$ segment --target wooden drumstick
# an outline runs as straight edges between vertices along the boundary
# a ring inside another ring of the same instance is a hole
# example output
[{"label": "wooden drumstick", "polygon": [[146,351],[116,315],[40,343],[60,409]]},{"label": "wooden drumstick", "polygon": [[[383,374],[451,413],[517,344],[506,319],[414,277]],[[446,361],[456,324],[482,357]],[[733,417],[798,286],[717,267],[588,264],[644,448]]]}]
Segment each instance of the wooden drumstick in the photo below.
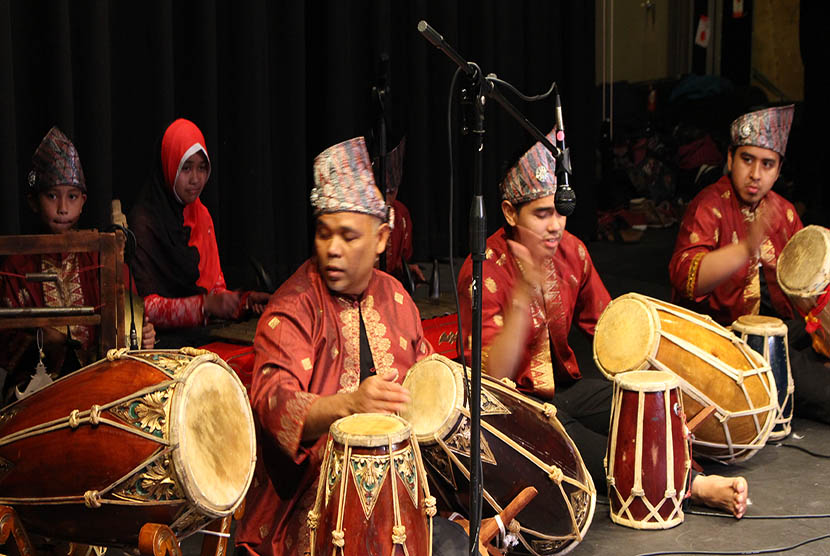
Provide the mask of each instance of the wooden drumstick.
[{"label": "wooden drumstick", "polygon": [[[501,556],[502,553],[494,548],[490,543],[499,532],[500,528],[495,518],[489,518],[482,521],[479,536],[479,553],[483,556]],[[535,487],[530,486],[522,490],[510,503],[503,511],[498,514],[503,524],[508,525],[516,516],[516,515],[526,507],[538,493]],[[459,519],[455,521],[462,525],[469,536],[469,521],[464,519]]]}]

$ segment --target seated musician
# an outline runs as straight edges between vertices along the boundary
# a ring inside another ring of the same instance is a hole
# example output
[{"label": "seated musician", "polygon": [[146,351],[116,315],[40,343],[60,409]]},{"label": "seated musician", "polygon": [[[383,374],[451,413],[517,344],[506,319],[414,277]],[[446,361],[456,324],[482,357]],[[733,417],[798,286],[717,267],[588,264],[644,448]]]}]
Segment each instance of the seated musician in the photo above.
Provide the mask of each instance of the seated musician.
[{"label": "seated musician", "polygon": [[[567,218],[556,211],[554,197],[556,191],[555,160],[542,143],[535,143],[507,173],[500,185],[505,226],[488,238],[483,266],[482,341],[482,370],[497,379],[509,379],[519,390],[536,397],[553,401],[557,408],[557,416],[579,449],[599,492],[606,489],[603,459],[605,455],[612,397],[611,383],[600,379],[582,378],[576,357],[566,340],[573,323],[592,337],[598,318],[611,299],[583,243],[564,229]],[[696,475],[692,487],[692,498],[709,505],[720,507],[741,518],[746,508],[747,488],[745,479]],[[458,291],[461,301],[462,324],[466,335],[472,326],[471,304],[472,262],[468,256],[459,274]],[[465,349],[469,357],[471,337],[465,337]]]},{"label": "seated musician", "polygon": [[199,198],[211,173],[211,166],[203,135],[196,125],[185,119],[177,119],[165,130],[150,180],[146,183],[129,215],[128,223],[137,240],[134,270],[138,291],[145,299],[145,311],[157,328],[190,328],[204,325],[209,318],[236,319],[249,310],[260,313],[269,295],[263,292],[238,292],[228,290],[221,267],[213,222],[210,213]]},{"label": "seated musician", "polygon": [[674,301],[711,316],[726,327],[743,315],[768,315],[787,321],[791,363],[795,392],[794,408],[797,415],[830,423],[830,382],[826,381],[824,363],[810,348],[803,321],[794,311],[777,281],[776,272],[779,255],[791,237],[802,228],[802,223],[792,204],[772,189],[780,174],[794,111],[793,105],[765,109],[746,114],[733,121],[730,128],[731,143],[727,156],[728,173],[699,193],[689,204],[682,220],[669,268]]},{"label": "seated musician", "polygon": [[368,154],[362,136],[330,147],[315,159],[311,202],[316,217],[315,256],[303,264],[271,298],[259,322],[255,339],[256,361],[250,396],[260,431],[257,470],[247,498],[245,514],[235,536],[238,546],[250,553],[266,555],[302,555],[309,550],[309,533],[305,521],[314,501],[327,432],[336,419],[355,413],[370,412],[391,413],[400,410],[410,397],[401,384],[409,367],[433,351],[423,334],[418,310],[400,282],[374,267],[389,238],[388,209],[374,181]]},{"label": "seated musician", "polygon": [[[0,272],[1,305],[8,308],[27,307],[52,307],[99,306],[101,302],[99,287],[99,261],[97,252],[66,253],[39,255],[11,255],[4,260]],[[87,188],[78,152],[73,144],[57,127],[52,127],[44,137],[32,157],[33,168],[29,174],[27,189],[27,202],[38,218],[40,232],[46,234],[63,234],[75,230],[87,197]],[[66,327],[43,327],[44,365],[52,374],[64,374],[92,362],[98,355],[98,327],[77,325]],[[34,337],[31,331],[9,331],[2,335],[0,366],[9,372],[3,389],[10,395],[15,387],[25,388],[38,360]],[[143,347],[153,347],[155,333],[152,324],[145,320],[142,332]],[[55,273],[58,281],[32,282],[24,279],[27,273]],[[9,401],[9,397],[4,395],[3,401]]]}]

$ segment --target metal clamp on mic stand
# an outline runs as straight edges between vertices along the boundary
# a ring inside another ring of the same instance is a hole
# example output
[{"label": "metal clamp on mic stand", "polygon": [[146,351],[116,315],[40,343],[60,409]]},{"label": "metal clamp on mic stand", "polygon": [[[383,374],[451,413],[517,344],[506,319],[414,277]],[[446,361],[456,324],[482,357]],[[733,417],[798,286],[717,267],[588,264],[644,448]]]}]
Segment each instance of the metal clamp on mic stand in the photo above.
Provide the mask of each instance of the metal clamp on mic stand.
[{"label": "metal clamp on mic stand", "polygon": [[[478,555],[479,529],[482,517],[482,490],[480,438],[481,399],[482,265],[485,258],[486,240],[486,215],[482,190],[482,178],[484,139],[484,112],[485,98],[493,98],[538,141],[543,143],[566,173],[570,173],[570,162],[564,151],[550,142],[541,131],[537,128],[506,99],[494,85],[495,76],[484,77],[482,71],[476,64],[468,62],[444,40],[438,32],[422,20],[417,25],[418,31],[431,43],[456,63],[470,81],[467,100],[473,104],[475,116],[469,130],[474,134],[473,191],[469,229],[472,266],[472,285],[471,376],[469,397],[470,419],[470,534],[470,556]],[[568,185],[570,209],[572,213],[575,202],[575,196]]]}]

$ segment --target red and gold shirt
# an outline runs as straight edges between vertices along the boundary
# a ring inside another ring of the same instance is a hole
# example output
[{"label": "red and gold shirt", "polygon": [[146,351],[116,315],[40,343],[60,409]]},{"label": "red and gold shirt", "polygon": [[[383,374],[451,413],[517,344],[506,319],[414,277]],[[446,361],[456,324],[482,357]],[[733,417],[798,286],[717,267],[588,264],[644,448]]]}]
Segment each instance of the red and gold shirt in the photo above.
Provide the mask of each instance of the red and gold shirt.
[{"label": "red and gold shirt", "polygon": [[259,321],[254,343],[256,353],[255,370],[250,392],[252,405],[259,429],[259,454],[255,476],[247,498],[245,513],[236,535],[236,542],[259,554],[270,556],[301,556],[308,548],[307,514],[314,502],[317,481],[326,440],[325,436],[312,443],[301,443],[302,430],[310,407],[319,397],[357,390],[360,379],[360,315],[364,321],[376,373],[396,375],[399,384],[414,363],[433,352],[424,337],[418,310],[399,282],[384,272],[375,270],[366,290],[359,298],[337,295],[329,291],[313,260],[308,260],[274,294]]},{"label": "red and gold shirt", "polygon": [[[794,318],[792,308],[777,282],[776,272],[778,257],[791,236],[803,227],[793,205],[772,190],[762,199],[754,212],[738,198],[732,186],[731,178],[727,175],[704,189],[691,201],[684,214],[669,267],[673,302],[686,306],[698,312],[707,314],[723,325],[729,325],[742,315],[759,313],[761,298],[760,267],[763,271],[771,302],[777,313],[784,319]],[[751,257],[747,264],[707,295],[695,295],[700,261],[708,252],[738,242],[746,237],[747,223],[753,220],[758,210],[762,211],[769,224],[758,255]]]},{"label": "red and gold shirt", "polygon": [[[541,291],[536,291],[531,306],[531,326],[524,338],[517,338],[525,347],[515,382],[520,390],[548,399],[553,398],[556,381],[570,383],[582,377],[575,356],[568,344],[568,335],[575,318],[577,325],[585,332],[593,336],[597,320],[610,300],[610,296],[600,278],[583,243],[565,230],[555,255],[545,262],[546,281]],[[483,266],[482,341],[482,367],[486,373],[488,348],[504,324],[504,315],[512,300],[512,290],[520,276],[520,270],[506,243],[506,231],[502,229],[488,238]],[[470,354],[472,260],[469,256],[460,270],[458,285],[465,342],[465,353]]]}]

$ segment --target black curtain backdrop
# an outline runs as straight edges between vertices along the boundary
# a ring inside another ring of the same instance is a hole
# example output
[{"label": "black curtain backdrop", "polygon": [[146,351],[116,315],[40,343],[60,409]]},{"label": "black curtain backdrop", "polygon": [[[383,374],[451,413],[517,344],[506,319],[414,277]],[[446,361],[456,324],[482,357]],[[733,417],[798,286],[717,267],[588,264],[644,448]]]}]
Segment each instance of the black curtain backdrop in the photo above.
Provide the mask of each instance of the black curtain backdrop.
[{"label": "black curtain backdrop", "polygon": [[[570,179],[579,199],[577,211],[568,221],[569,229],[584,238],[592,232],[595,220],[594,165],[598,120],[593,73],[594,47],[594,2],[568,1],[283,0],[175,1],[0,0],[0,234],[33,232],[24,186],[32,152],[51,125],[58,125],[78,146],[90,194],[81,224],[99,228],[108,220],[111,198],[120,198],[127,214],[150,170],[154,143],[168,123],[177,117],[190,118],[204,131],[213,171],[202,198],[214,217],[223,265],[231,288],[252,276],[247,258],[254,256],[281,281],[310,255],[313,218],[308,205],[313,157],[330,144],[368,132],[376,118],[370,90],[377,79],[379,54],[387,52],[391,60],[391,95],[387,106],[392,146],[402,134],[408,135],[404,180],[398,197],[409,207],[414,221],[415,260],[448,256],[448,198],[449,170],[446,133],[447,93],[455,66],[416,32],[417,21],[425,18],[465,57],[529,93],[541,93],[555,80],[560,84],[575,175]],[[534,141],[493,102],[488,104],[484,178],[489,232],[501,225],[497,180],[506,161]],[[471,172],[463,164],[458,168],[454,226],[456,255],[466,255]],[[530,105],[514,101],[544,133],[553,126],[553,100]]]}]

